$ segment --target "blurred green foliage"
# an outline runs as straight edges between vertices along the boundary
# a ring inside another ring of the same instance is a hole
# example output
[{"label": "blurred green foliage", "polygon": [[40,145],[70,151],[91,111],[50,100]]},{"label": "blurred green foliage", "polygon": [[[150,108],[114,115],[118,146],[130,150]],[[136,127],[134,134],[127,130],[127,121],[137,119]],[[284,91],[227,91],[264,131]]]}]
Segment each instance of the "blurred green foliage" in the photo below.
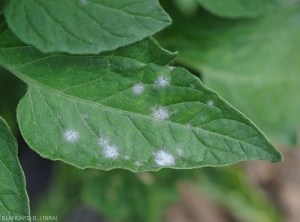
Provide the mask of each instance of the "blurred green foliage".
[{"label": "blurred green foliage", "polygon": [[61,221],[67,221],[69,214],[77,207],[81,204],[90,206],[96,210],[102,215],[108,219],[125,222],[140,221],[150,222],[163,221],[165,210],[180,198],[179,184],[189,184],[197,188],[200,193],[211,199],[226,209],[240,221],[255,222],[274,222],[281,221],[281,217],[277,210],[267,199],[262,190],[252,184],[247,177],[243,169],[238,166],[234,166],[218,168],[206,168],[191,170],[180,170],[164,169],[157,172],[149,172],[137,174],[124,170],[98,171],[100,170],[80,170],[68,165],[60,163],[56,167],[53,174],[54,182],[48,192],[41,200],[34,215],[46,215],[50,213],[58,215]]},{"label": "blurred green foliage", "polygon": [[18,126],[16,120],[16,108],[18,103],[23,95],[25,94],[26,90],[26,84],[19,79],[15,76],[5,69],[0,67],[0,116],[2,116],[6,121],[10,127],[14,135],[17,135],[19,131]]},{"label": "blurred green foliage", "polygon": [[179,52],[177,61],[184,66],[192,68],[201,73],[204,84],[215,90],[224,98],[253,121],[273,140],[285,145],[291,146],[297,144],[297,128],[300,122],[300,102],[298,98],[300,91],[300,65],[299,61],[300,37],[300,9],[299,5],[292,6],[271,12],[263,16],[253,19],[224,19],[211,14],[201,8],[194,14],[188,17],[182,16],[176,5],[162,0],[167,11],[173,19],[172,25],[157,35],[159,42],[167,49]]}]

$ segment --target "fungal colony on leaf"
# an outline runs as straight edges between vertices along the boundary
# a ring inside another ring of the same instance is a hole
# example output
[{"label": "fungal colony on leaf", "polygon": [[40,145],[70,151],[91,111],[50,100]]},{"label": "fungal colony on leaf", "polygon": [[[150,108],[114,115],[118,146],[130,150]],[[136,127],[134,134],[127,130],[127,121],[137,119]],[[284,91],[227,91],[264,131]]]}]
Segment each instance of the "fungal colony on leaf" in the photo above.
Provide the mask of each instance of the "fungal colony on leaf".
[{"label": "fungal colony on leaf", "polygon": [[145,87],[142,83],[139,83],[135,84],[132,88],[132,92],[137,95],[139,95],[143,94],[144,90],[145,92]]},{"label": "fungal colony on leaf", "polygon": [[160,106],[155,106],[157,107],[152,108],[152,116],[157,120],[165,120],[169,119],[170,115],[168,109],[164,107]]},{"label": "fungal colony on leaf", "polygon": [[155,81],[155,84],[160,85],[158,86],[164,87],[168,86],[170,83],[170,79],[171,81],[170,77],[160,76],[159,75]]},{"label": "fungal colony on leaf", "polygon": [[175,160],[174,156],[170,154],[163,150],[160,150],[154,153],[155,159],[156,164],[159,166],[168,166],[173,165],[175,164]]},{"label": "fungal colony on leaf", "polygon": [[210,99],[207,103],[207,105],[211,107],[212,106],[214,105],[214,102],[211,100]]},{"label": "fungal colony on leaf", "polygon": [[115,145],[111,145],[110,142],[110,140],[106,138],[100,138],[99,140],[99,144],[103,150],[103,153],[106,158],[114,159],[118,158],[119,154],[118,149]]},{"label": "fungal colony on leaf", "polygon": [[67,142],[71,143],[75,143],[79,138],[79,132],[78,132],[74,130],[66,130],[64,133],[64,138],[65,138]]}]

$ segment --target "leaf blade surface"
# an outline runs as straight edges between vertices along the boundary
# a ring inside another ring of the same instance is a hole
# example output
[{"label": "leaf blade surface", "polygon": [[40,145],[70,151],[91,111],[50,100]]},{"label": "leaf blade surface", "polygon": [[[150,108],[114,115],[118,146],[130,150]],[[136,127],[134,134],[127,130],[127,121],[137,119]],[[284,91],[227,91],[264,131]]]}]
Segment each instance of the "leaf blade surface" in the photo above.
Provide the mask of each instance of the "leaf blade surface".
[{"label": "leaf blade surface", "polygon": [[4,119],[0,118],[0,182],[0,212],[2,220],[19,221],[30,221],[28,218],[30,214],[29,207],[29,201],[26,190],[25,183],[25,177],[19,162],[17,154],[17,143]]},{"label": "leaf blade surface", "polygon": [[70,0],[64,1],[56,0],[52,1],[36,0],[20,1],[11,0],[7,2],[5,9],[5,16],[10,27],[21,40],[36,47],[44,52],[65,52],[73,54],[95,54],[104,51],[112,50],[135,42],[152,35],[164,28],[171,23],[171,19],[162,9],[157,0],[144,1],[138,0],[109,1],[107,0]]},{"label": "leaf blade surface", "polygon": [[[28,92],[18,106],[18,121],[23,135],[29,145],[44,157],[55,160],[61,160],[81,168],[95,168],[108,170],[114,168],[124,168],[137,172],[155,170],[165,167],[178,168],[193,168],[205,166],[218,166],[231,164],[243,160],[262,159],[274,162],[282,161],[282,155],[270,144],[261,131],[245,117],[212,91],[203,86],[200,80],[184,69],[167,66],[175,58],[175,54],[164,50],[151,38],[117,50],[94,56],[72,56],[64,54],[42,54],[33,48],[16,42],[0,46],[0,62],[29,85]],[[4,43],[14,39],[7,29],[2,35]]]}]

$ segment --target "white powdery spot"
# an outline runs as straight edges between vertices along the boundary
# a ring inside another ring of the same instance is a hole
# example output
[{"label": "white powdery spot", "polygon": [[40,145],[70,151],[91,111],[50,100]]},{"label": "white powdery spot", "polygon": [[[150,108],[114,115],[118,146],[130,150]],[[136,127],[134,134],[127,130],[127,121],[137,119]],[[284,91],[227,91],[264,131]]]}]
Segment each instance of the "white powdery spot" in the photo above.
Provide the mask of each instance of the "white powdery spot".
[{"label": "white powdery spot", "polygon": [[87,5],[88,4],[88,0],[80,0],[81,5]]},{"label": "white powdery spot", "polygon": [[175,159],[174,156],[162,150],[158,151],[154,153],[155,159],[155,161],[158,166],[169,166],[174,164],[175,163]]},{"label": "white powdery spot", "polygon": [[125,161],[126,160],[130,160],[130,157],[128,156],[124,156]]},{"label": "white powdery spot", "polygon": [[167,69],[170,71],[174,70],[176,67],[172,66],[167,66]]},{"label": "white powdery spot", "polygon": [[190,129],[191,128],[191,124],[189,123],[187,123],[186,126],[187,129]]},{"label": "white powdery spot", "polygon": [[178,156],[182,157],[184,154],[183,150],[180,148],[178,148],[177,151]]},{"label": "white powdery spot", "polygon": [[161,106],[159,106],[152,109],[152,115],[155,119],[160,120],[164,120],[169,119],[170,115],[167,109]]},{"label": "white powdery spot", "polygon": [[64,133],[64,138],[65,138],[67,142],[72,143],[76,142],[79,138],[79,132],[78,132],[74,130],[66,130]]},{"label": "white powdery spot", "polygon": [[99,144],[103,149],[103,153],[106,158],[115,159],[119,156],[118,148],[114,145],[111,145],[109,140],[105,138],[100,138],[99,140]]},{"label": "white powdery spot", "polygon": [[191,88],[195,88],[195,85],[193,84],[190,85]]},{"label": "white powdery spot", "polygon": [[135,84],[132,88],[132,92],[137,95],[142,95],[140,94],[144,93],[145,89],[145,87],[142,83],[139,83]]},{"label": "white powdery spot", "polygon": [[211,107],[212,106],[214,105],[214,102],[211,100],[210,99],[207,103],[207,105]]},{"label": "white powdery spot", "polygon": [[155,84],[159,85],[160,86],[165,87],[169,85],[170,84],[170,80],[172,80],[168,77],[160,76],[155,80]]},{"label": "white powdery spot", "polygon": [[142,166],[143,164],[141,162],[137,161],[134,163],[136,166]]},{"label": "white powdery spot", "polygon": [[83,117],[84,119],[88,119],[90,117],[86,114],[84,114]]}]

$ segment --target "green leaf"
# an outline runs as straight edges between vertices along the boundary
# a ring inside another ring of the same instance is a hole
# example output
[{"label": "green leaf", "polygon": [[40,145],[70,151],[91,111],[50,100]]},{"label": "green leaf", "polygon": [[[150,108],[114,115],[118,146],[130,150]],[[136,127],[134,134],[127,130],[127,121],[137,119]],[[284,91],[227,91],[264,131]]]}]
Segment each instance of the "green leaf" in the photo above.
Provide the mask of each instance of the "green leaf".
[{"label": "green leaf", "polygon": [[17,154],[17,143],[4,119],[0,118],[0,221],[30,221],[29,204],[29,200],[26,192],[25,181],[25,177],[20,165]]},{"label": "green leaf", "polygon": [[83,188],[83,183],[87,180],[90,175],[86,171],[80,170],[72,166],[60,163],[59,164],[55,163],[52,178],[53,178],[48,189],[47,189],[45,194],[40,199],[35,209],[34,214],[37,218],[47,215],[54,215],[58,217],[60,222],[66,221],[70,221],[69,215],[74,211],[76,207],[80,202],[80,194]]},{"label": "green leaf", "polygon": [[151,222],[163,221],[163,216],[167,207],[176,201],[177,197],[176,183],[172,183],[175,175],[176,176],[176,171],[167,171],[163,170],[155,173],[149,173],[149,172],[138,174],[122,170],[114,170],[107,172],[100,171],[94,172],[93,179],[83,188],[82,198],[85,203],[95,208],[104,216],[110,219],[115,219],[119,221],[126,222],[138,221]]},{"label": "green leaf", "polygon": [[3,14],[4,5],[6,0],[0,0],[0,14]]},{"label": "green leaf", "polygon": [[76,54],[93,54],[115,49],[121,46],[124,46],[150,36],[164,28],[171,23],[171,19],[163,10],[159,4],[158,0],[124,0],[120,1],[102,0],[53,0],[49,1],[41,0],[28,0],[24,1],[14,0],[9,0],[5,6],[5,15],[9,26],[13,31],[22,41],[35,46],[43,52],[66,52]]},{"label": "green leaf", "polygon": [[174,20],[174,25],[162,33],[160,40],[164,46],[171,50],[179,50],[179,62],[197,70],[203,74],[203,80],[206,85],[217,91],[223,97],[257,124],[271,138],[287,145],[295,144],[297,135],[296,128],[300,122],[300,102],[298,98],[300,91],[300,69],[299,56],[300,44],[299,40],[300,36],[300,7],[296,6],[266,16],[251,20],[228,20],[215,17],[203,11],[196,16],[186,19],[176,16],[175,8],[169,8]]},{"label": "green leaf", "polygon": [[186,16],[190,16],[194,14],[198,11],[198,0],[184,0],[186,1],[178,0],[174,0],[174,1],[178,8],[181,12],[182,14]]},{"label": "green leaf", "polygon": [[204,8],[213,13],[219,16],[235,18],[246,17],[255,17],[257,16],[278,8],[293,4],[297,0],[258,0],[260,1],[238,0],[198,0]]},{"label": "green leaf", "polygon": [[11,131],[15,135],[19,133],[18,125],[17,124],[15,112],[19,101],[22,97],[26,91],[26,84],[8,71],[0,67],[0,116],[2,116],[6,121],[10,127]]},{"label": "green leaf", "polygon": [[251,184],[244,171],[234,165],[230,167],[212,168],[202,168],[201,171],[191,172],[195,174],[195,180],[193,186],[197,186],[201,193],[202,193],[215,202],[220,204],[240,221],[255,222],[278,222],[282,221],[278,211],[267,199],[262,190],[256,187]]},{"label": "green leaf", "polygon": [[215,93],[202,85],[201,81],[183,68],[167,66],[176,56],[164,50],[151,38],[117,50],[93,56],[74,56],[63,54],[42,54],[33,47],[27,46],[17,40],[9,30],[0,26],[0,63],[26,82],[29,88],[27,93],[18,106],[17,115],[21,132],[30,147],[44,157],[54,160],[62,160],[80,168],[90,167],[100,169],[125,168],[136,172],[157,170],[163,167],[180,168],[193,168],[205,166],[221,166],[235,163],[239,161],[259,159],[277,162],[283,160],[280,152],[273,147],[258,128]]}]

